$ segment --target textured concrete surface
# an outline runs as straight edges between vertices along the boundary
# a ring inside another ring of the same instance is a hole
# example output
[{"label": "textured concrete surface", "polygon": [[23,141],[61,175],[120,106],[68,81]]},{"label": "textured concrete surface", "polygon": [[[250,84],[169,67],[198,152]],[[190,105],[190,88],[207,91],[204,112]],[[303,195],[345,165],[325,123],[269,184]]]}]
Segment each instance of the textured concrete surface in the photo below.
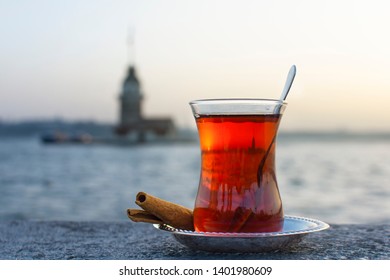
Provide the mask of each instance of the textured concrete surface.
[{"label": "textured concrete surface", "polygon": [[177,242],[172,235],[155,229],[152,225],[128,222],[46,222],[24,221],[11,221],[9,222],[0,222],[0,259],[6,260],[23,259],[65,260],[70,259],[105,259],[112,260],[139,259],[143,260],[154,259],[267,259],[275,260],[282,259],[292,260],[343,259],[390,259],[390,225],[331,225],[330,229],[320,232],[309,234],[297,245],[282,251],[266,253],[211,253],[192,250]]}]

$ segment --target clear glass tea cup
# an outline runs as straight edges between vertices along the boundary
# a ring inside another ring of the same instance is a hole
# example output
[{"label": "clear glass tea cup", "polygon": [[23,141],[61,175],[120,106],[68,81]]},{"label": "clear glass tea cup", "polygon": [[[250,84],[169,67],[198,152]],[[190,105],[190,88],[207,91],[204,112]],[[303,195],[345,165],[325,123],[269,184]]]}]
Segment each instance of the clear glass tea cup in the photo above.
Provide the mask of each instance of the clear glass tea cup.
[{"label": "clear glass tea cup", "polygon": [[194,226],[196,231],[209,232],[276,232],[282,230],[284,218],[282,203],[278,187],[275,169],[275,153],[277,132],[281,118],[287,104],[281,100],[265,99],[210,99],[191,101],[190,105],[196,121],[200,141],[201,157],[201,171],[197,195],[194,210]]}]

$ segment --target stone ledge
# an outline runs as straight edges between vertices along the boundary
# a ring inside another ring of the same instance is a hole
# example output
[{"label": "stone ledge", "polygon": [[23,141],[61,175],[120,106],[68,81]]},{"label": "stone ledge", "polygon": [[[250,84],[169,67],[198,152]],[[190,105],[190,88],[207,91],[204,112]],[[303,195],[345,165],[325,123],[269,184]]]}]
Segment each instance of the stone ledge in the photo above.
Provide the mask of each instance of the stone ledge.
[{"label": "stone ledge", "polygon": [[146,224],[127,222],[65,222],[47,221],[43,222],[35,221],[11,221],[7,222],[0,222],[0,259],[6,260],[25,259],[62,260],[76,259],[83,260],[122,260],[131,259],[148,260],[155,259],[178,260],[232,259],[299,260],[347,259],[351,260],[364,259],[390,259],[390,225],[331,225],[330,229],[308,235],[298,244],[284,251],[265,253],[213,253],[191,250],[176,241],[171,235],[160,232],[150,225]]}]

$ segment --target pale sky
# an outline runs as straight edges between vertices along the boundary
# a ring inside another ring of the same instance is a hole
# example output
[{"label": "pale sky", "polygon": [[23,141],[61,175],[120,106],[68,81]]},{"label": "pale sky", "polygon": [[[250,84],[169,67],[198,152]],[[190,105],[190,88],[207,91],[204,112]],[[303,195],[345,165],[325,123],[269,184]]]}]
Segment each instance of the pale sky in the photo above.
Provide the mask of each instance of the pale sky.
[{"label": "pale sky", "polygon": [[192,99],[235,97],[258,98],[279,98],[288,70],[293,63],[297,66],[297,76],[287,101],[288,105],[281,125],[284,130],[307,130],[390,131],[390,6],[387,1],[259,1],[211,1],[190,0],[106,1],[83,0],[43,1],[0,0],[0,120],[46,119],[58,117],[70,120],[94,120],[115,123],[118,117],[118,98],[129,61],[127,41],[130,33],[134,36],[133,56],[146,98],[143,107],[145,116],[172,116],[179,126],[195,126],[188,103]]}]

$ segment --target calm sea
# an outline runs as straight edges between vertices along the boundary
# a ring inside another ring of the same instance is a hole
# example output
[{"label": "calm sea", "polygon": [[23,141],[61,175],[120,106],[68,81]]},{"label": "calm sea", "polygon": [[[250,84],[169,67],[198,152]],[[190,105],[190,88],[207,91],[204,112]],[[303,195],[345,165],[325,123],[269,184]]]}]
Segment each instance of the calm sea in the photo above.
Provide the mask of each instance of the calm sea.
[{"label": "calm sea", "polygon": [[[134,202],[136,194],[141,190],[167,200],[192,208],[196,195],[200,169],[200,156],[198,144],[147,145],[126,147],[103,145],[43,145],[37,138],[0,138],[0,220],[26,219],[30,220],[127,221],[126,208],[138,208]],[[331,223],[390,223],[390,141],[385,139],[367,138],[307,137],[303,135],[292,139],[279,137],[277,149],[277,177],[284,206],[285,214],[315,218]]]}]

